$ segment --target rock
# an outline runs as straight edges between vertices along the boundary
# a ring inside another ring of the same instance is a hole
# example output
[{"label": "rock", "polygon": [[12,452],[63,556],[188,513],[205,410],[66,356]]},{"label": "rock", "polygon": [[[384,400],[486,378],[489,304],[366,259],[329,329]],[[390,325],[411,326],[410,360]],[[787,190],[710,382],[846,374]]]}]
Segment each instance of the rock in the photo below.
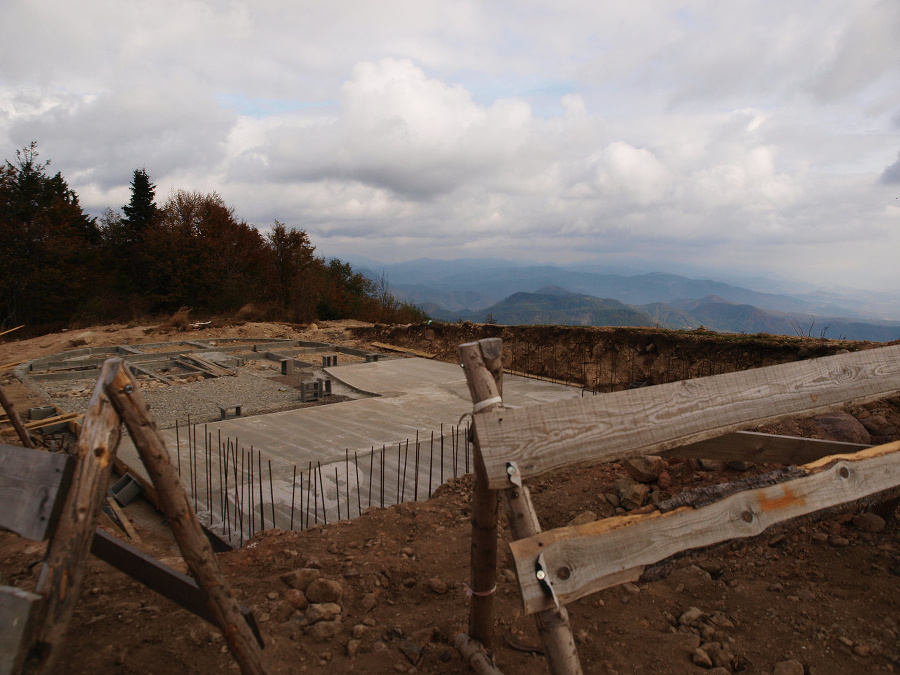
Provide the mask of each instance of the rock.
[{"label": "rock", "polygon": [[895,436],[897,433],[897,427],[889,422],[883,415],[876,414],[868,417],[860,422],[872,436]]},{"label": "rock", "polygon": [[811,536],[812,539],[818,543],[823,544],[827,543],[829,538],[827,534],[822,532],[814,532]]},{"label": "rock", "polygon": [[862,531],[876,533],[882,532],[885,528],[886,522],[881,516],[871,512],[863,512],[853,518],[853,523],[856,528]]},{"label": "rock", "polygon": [[69,344],[74,347],[82,346],[89,344],[93,340],[94,336],[93,332],[88,331],[80,334],[74,337],[69,339]]},{"label": "rock", "polygon": [[291,619],[294,613],[297,611],[296,608],[286,601],[281,601],[276,603],[270,614],[272,620],[279,623],[283,623]]},{"label": "rock", "polygon": [[816,599],[815,594],[810,590],[806,588],[801,588],[797,593],[798,598],[806,602],[810,602]]},{"label": "rock", "polygon": [[584,511],[576,516],[572,520],[567,523],[567,526],[574,526],[581,525],[593,522],[597,520],[598,518],[597,514],[592,511]]},{"label": "rock", "polygon": [[342,610],[341,606],[335,603],[318,603],[314,604],[310,604],[306,612],[306,617],[310,624],[317,623],[321,621],[332,621],[341,615]]},{"label": "rock", "polygon": [[369,627],[363,624],[357,624],[352,627],[351,633],[352,637],[356,639],[360,639],[369,631]]},{"label": "rock", "polygon": [[310,625],[307,630],[307,634],[315,640],[323,641],[338,635],[342,629],[341,621],[339,619],[331,621],[323,621]]},{"label": "rock", "polygon": [[401,642],[399,646],[400,650],[413,665],[416,665],[421,660],[423,651],[422,648],[410,640],[407,639]]},{"label": "rock", "polygon": [[311,582],[305,590],[306,597],[312,603],[336,603],[341,600],[343,593],[343,587],[340,582],[323,578],[317,578]]},{"label": "rock", "polygon": [[351,566],[347,566],[343,571],[342,575],[345,579],[358,578],[360,575],[360,571],[356,568]]},{"label": "rock", "polygon": [[782,661],[776,664],[773,671],[773,675],[805,675],[804,667],[802,663],[794,659],[790,659],[788,660]]},{"label": "rock", "polygon": [[865,644],[859,643],[853,646],[853,653],[861,657],[866,657],[870,656],[871,652],[871,648]]},{"label": "rock", "polygon": [[377,606],[377,595],[373,592],[364,594],[360,602],[360,609],[364,612],[369,612]]},{"label": "rock", "polygon": [[662,491],[672,486],[672,478],[668,471],[661,471],[657,479],[657,484]]},{"label": "rock", "polygon": [[707,671],[707,675],[731,675],[731,671],[727,668],[723,667],[715,667]]},{"label": "rock", "polygon": [[726,462],[726,467],[733,470],[740,471],[746,471],[753,467],[754,463],[753,462],[734,460]]},{"label": "rock", "polygon": [[284,594],[284,600],[293,607],[298,610],[304,610],[308,607],[309,603],[303,591],[295,588],[291,588]]},{"label": "rock", "polygon": [[434,340],[435,338],[435,334],[434,330],[430,329],[427,329],[424,334],[424,338],[425,340],[430,342]]},{"label": "rock", "polygon": [[640,456],[627,459],[623,461],[623,466],[628,474],[635,480],[642,483],[647,483],[656,480],[665,466],[663,459],[657,456]]},{"label": "rock", "polygon": [[350,639],[347,644],[346,649],[346,653],[348,657],[354,657],[358,653],[361,642],[359,639]]},{"label": "rock", "polygon": [[725,465],[724,461],[720,460],[706,459],[701,459],[697,461],[701,469],[712,472],[719,471],[723,469]]},{"label": "rock", "polygon": [[320,570],[307,567],[288,572],[280,576],[281,581],[291,588],[297,589],[304,592],[313,581],[321,577]]},{"label": "rock", "polygon": [[846,538],[838,536],[829,536],[829,542],[832,546],[842,548],[849,546],[850,541]]},{"label": "rock", "polygon": [[446,582],[436,577],[435,577],[428,580],[428,586],[432,592],[437,594],[442,595],[446,593],[448,589]]},{"label": "rock", "polygon": [[693,651],[692,660],[694,664],[704,668],[712,668],[713,663],[710,657],[703,649],[698,648]]},{"label": "rock", "polygon": [[610,493],[604,494],[604,496],[608,503],[614,508],[620,507],[620,502],[619,498],[616,494]]},{"label": "rock", "polygon": [[636,482],[629,478],[617,481],[618,496],[622,507],[631,510],[639,508],[644,504],[650,493],[650,489],[647,485]]},{"label": "rock", "polygon": [[847,413],[837,412],[814,417],[813,421],[821,430],[827,440],[867,444],[871,444],[871,435],[863,425],[855,418]]},{"label": "rock", "polygon": [[698,608],[694,607],[690,607],[679,617],[678,621],[680,625],[694,626],[702,620],[706,616],[704,612]]}]

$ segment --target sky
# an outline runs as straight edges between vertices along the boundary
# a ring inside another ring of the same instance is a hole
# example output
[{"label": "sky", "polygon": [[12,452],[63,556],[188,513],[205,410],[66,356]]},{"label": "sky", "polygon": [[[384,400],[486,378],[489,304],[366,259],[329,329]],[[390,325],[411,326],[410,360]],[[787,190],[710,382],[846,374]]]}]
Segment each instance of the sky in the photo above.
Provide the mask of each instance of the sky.
[{"label": "sky", "polygon": [[496,257],[557,263],[649,261],[662,269],[673,264],[878,290],[900,290],[900,0],[868,0],[524,1],[240,1],[3,0],[0,14],[0,159],[15,161],[15,151],[36,140],[41,157],[62,173],[91,215],[127,204],[133,171],[144,167],[156,185],[159,204],[176,189],[216,192],[246,221],[266,231],[276,220],[306,230],[320,255],[363,255],[389,263],[417,258]]}]

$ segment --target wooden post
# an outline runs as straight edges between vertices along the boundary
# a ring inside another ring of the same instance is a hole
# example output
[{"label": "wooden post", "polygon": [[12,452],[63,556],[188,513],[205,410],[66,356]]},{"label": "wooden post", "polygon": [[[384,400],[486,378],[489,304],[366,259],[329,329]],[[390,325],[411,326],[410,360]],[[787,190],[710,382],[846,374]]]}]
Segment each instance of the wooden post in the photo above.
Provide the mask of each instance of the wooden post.
[{"label": "wooden post", "polygon": [[[469,634],[490,649],[492,643],[494,626],[494,594],[496,590],[498,530],[498,493],[488,487],[476,433],[473,444],[474,460],[474,477],[471,558],[471,593]],[[502,366],[497,370],[497,363],[500,359],[502,343],[497,337],[478,342],[459,345],[459,352],[474,406],[474,414],[501,406]],[[486,361],[495,367],[489,370]]]},{"label": "wooden post", "polygon": [[0,404],[6,412],[25,448],[35,448],[35,445],[30,434],[24,425],[16,410],[14,405],[0,385]]},{"label": "wooden post", "polygon": [[160,507],[170,524],[184,559],[192,575],[206,595],[208,606],[217,626],[219,626],[234,657],[244,674],[261,674],[266,672],[261,651],[215,558],[211,547],[202,530],[160,435],[135,382],[122,359],[110,359],[105,363],[101,382],[105,392],[126,425],[150,477],[157,489]]},{"label": "wooden post", "polygon": [[97,518],[107,494],[113,462],[120,438],[119,418],[104,391],[103,378],[112,368],[108,361],[103,367],[100,379],[95,387],[78,440],[74,472],[36,587],[36,593],[44,598],[31,651],[24,672],[51,673],[78,597],[85,568],[84,562],[90,549]]},{"label": "wooden post", "polygon": [[[535,613],[535,620],[544,648],[550,671],[554,674],[581,675],[582,669],[569,624],[567,610],[564,605],[560,605],[558,611],[554,608]],[[533,506],[528,488],[524,486],[502,491],[503,496],[509,519],[513,539],[517,540],[539,534],[541,530],[536,512]]]}]

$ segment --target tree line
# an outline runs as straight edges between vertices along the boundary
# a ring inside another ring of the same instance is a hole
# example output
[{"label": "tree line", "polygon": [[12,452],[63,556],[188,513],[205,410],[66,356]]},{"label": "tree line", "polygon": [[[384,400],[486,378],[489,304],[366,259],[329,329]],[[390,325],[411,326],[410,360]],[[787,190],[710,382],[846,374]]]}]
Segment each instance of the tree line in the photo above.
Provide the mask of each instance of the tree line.
[{"label": "tree line", "polygon": [[428,318],[416,306],[395,300],[384,279],[373,281],[339,260],[318,257],[307,233],[275,221],[267,235],[237,216],[218,194],[175,189],[162,206],[156,204],[155,186],[144,168],[133,171],[130,201],[119,211],[108,208],[99,219],[87,216],[61,173],[49,174],[49,162],[40,162],[36,143],[31,143],[0,169],[0,329],[24,324],[33,332],[72,324],[135,320],[142,317],[172,313],[188,306],[196,315],[235,314],[238,318],[295,322],[347,318],[390,323],[412,323]]}]

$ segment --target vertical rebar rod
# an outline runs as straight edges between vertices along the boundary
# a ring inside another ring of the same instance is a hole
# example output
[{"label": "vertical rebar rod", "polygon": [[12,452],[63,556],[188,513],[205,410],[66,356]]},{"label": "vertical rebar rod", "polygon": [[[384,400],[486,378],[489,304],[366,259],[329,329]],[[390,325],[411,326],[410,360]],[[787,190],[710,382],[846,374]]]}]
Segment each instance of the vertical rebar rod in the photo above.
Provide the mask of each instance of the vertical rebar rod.
[{"label": "vertical rebar rod", "polygon": [[383,445],[381,456],[381,465],[380,476],[381,480],[380,499],[380,504],[381,508],[384,508],[384,493],[385,471],[385,461],[386,447],[387,446]]},{"label": "vertical rebar rod", "polygon": [[367,508],[371,508],[372,498],[372,480],[373,478],[374,446],[372,446],[370,457],[370,471],[369,475],[368,498],[368,504]]},{"label": "vertical rebar rod", "polygon": [[441,485],[445,484],[444,483],[444,445],[443,422],[440,428],[440,473]]},{"label": "vertical rebar rod", "polygon": [[274,496],[273,487],[272,468],[271,459],[268,459],[269,476],[270,484],[270,494],[272,517],[272,527],[275,528],[276,527],[275,518],[275,511]]},{"label": "vertical rebar rod", "polygon": [[[245,467],[244,452],[242,448],[240,449],[241,455],[240,484],[239,497],[240,506],[239,511],[240,537],[240,545],[243,546],[243,536],[244,530],[243,526],[244,522],[244,502],[243,498],[245,477],[244,465]],[[237,463],[234,468],[237,472]],[[237,446],[235,449],[235,453],[237,453]],[[237,481],[236,483],[236,490],[237,488]]]},{"label": "vertical rebar rod", "polygon": [[399,503],[400,497],[400,473],[401,451],[402,445],[398,441],[398,450],[397,473],[397,491],[395,495],[395,503]]},{"label": "vertical rebar rod", "polygon": [[[402,490],[400,499],[400,503],[404,502],[405,494],[405,489],[407,473],[408,457],[408,449],[409,441],[407,438],[404,453],[403,473],[402,484]],[[398,476],[399,474],[399,465],[398,467]]]},{"label": "vertical rebar rod", "polygon": [[358,455],[356,450],[354,454],[354,458],[356,477],[357,490],[358,502],[358,515],[361,516],[361,495],[359,477],[359,466]]},{"label": "vertical rebar rod", "polygon": [[292,489],[291,514],[290,525],[290,530],[293,531],[294,515],[295,498],[296,482],[296,465],[293,466]]},{"label": "vertical rebar rod", "polygon": [[417,429],[416,435],[415,456],[414,490],[414,502],[418,502],[418,486],[419,464],[419,453],[420,449],[419,440],[419,433]]},{"label": "vertical rebar rod", "polygon": [[465,448],[465,468],[467,475],[470,471],[469,460],[469,448],[470,426],[467,421],[464,438]]},{"label": "vertical rebar rod", "polygon": [[[226,449],[224,457],[222,459],[224,466],[224,480],[222,489],[223,499],[223,512],[224,516],[223,521],[223,535],[227,529],[229,532],[229,540],[230,538],[230,510],[228,498],[228,486],[229,456]],[[220,457],[223,450],[220,442]]]},{"label": "vertical rebar rod", "polygon": [[[189,473],[189,482],[191,486],[191,493],[194,497],[193,472],[193,459],[191,450],[190,431],[190,427],[188,427],[188,451],[189,467],[188,465]],[[196,513],[196,501],[194,509]]]},{"label": "vertical rebar rod", "polygon": [[177,418],[175,422],[176,438],[176,444],[177,464],[178,474],[181,478],[181,465],[180,446],[180,442],[179,427]]},{"label": "vertical rebar rod", "polygon": [[318,524],[318,502],[319,504],[318,495],[318,478],[316,474],[315,468],[312,469],[313,486],[314,508],[314,524]]},{"label": "vertical rebar rod", "polygon": [[323,514],[323,523],[327,526],[327,518],[325,497],[324,484],[323,478],[321,470],[321,463],[317,461],[318,471],[319,486],[321,491],[322,496]]},{"label": "vertical rebar rod", "polygon": [[212,516],[213,516],[211,500],[211,463],[208,432],[206,423],[204,426],[204,467],[206,475],[205,479],[206,487],[207,509],[209,513],[209,518],[210,526],[212,523]]},{"label": "vertical rebar rod", "polygon": [[252,444],[248,454],[249,476],[249,487],[247,495],[247,503],[249,507],[248,515],[249,527],[249,534],[251,539],[255,534],[255,514],[254,489],[255,485],[254,480],[254,450]]},{"label": "vertical rebar rod", "polygon": [[348,521],[351,518],[350,513],[350,492],[349,469],[349,449],[345,447],[345,470],[346,486],[347,508],[347,517]]},{"label": "vertical rebar rod", "polygon": [[312,472],[312,462],[309,460],[307,479],[306,509],[305,512],[306,516],[305,521],[305,528],[309,528],[309,500],[311,487],[314,480],[314,476]]},{"label": "vertical rebar rod", "polygon": [[300,506],[299,523],[301,531],[304,529],[303,520],[303,473],[301,468],[300,477]]},{"label": "vertical rebar rod", "polygon": [[[258,471],[259,490],[260,508],[260,520],[261,526],[260,531],[265,531],[264,514],[265,512],[264,507],[263,484],[263,475],[261,463],[261,451],[257,451]],[[252,452],[252,445],[251,447],[251,454]]]},{"label": "vertical rebar rod", "polygon": [[223,488],[222,471],[223,458],[222,455],[221,430],[219,428],[218,433],[218,458],[219,462],[220,492],[220,513],[224,519],[226,497],[226,493]]},{"label": "vertical rebar rod", "polygon": [[338,468],[335,464],[335,476],[336,498],[336,502],[338,519],[339,523],[341,519],[340,503],[339,498],[340,494],[339,485],[339,479]]},{"label": "vertical rebar rod", "polygon": [[432,495],[433,475],[433,465],[434,443],[434,433],[432,429],[431,434],[430,446],[429,469],[429,485],[428,492],[429,498],[430,500]]}]

